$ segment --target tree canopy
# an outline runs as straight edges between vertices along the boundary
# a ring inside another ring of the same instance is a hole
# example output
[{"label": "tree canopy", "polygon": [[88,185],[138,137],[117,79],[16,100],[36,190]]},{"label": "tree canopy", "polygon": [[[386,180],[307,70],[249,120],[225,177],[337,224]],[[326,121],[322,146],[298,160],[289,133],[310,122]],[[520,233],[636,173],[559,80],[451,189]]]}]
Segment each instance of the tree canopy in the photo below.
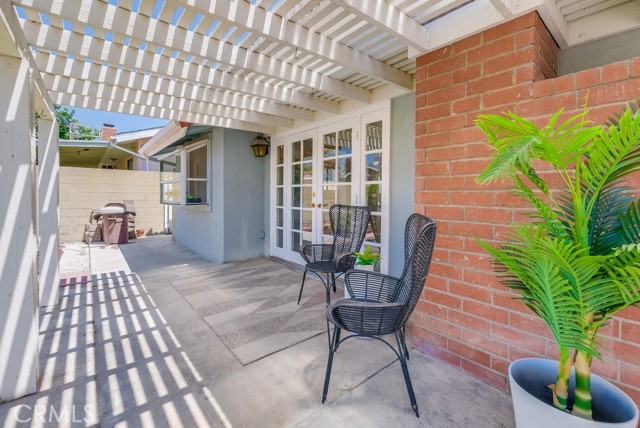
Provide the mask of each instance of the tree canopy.
[{"label": "tree canopy", "polygon": [[83,125],[81,125],[78,119],[74,117],[76,111],[60,105],[55,105],[55,110],[56,116],[59,126],[59,139],[70,140],[94,140],[98,138],[99,134],[98,129]]}]

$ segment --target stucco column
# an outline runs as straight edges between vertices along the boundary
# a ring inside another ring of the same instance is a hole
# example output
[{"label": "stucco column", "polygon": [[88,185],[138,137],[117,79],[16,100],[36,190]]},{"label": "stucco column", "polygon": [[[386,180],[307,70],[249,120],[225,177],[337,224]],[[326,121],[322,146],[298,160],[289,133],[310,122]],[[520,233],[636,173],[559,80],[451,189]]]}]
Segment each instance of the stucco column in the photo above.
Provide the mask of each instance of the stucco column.
[{"label": "stucco column", "polygon": [[36,262],[37,247],[34,224],[36,204],[35,183],[33,177],[35,150],[30,134],[34,118],[32,90],[27,62],[14,57],[0,56],[0,118],[0,195],[2,199],[0,206],[0,402],[20,397],[36,391],[38,340],[38,324]]},{"label": "stucco column", "polygon": [[39,306],[49,306],[57,304],[59,300],[59,271],[58,256],[59,236],[58,232],[59,218],[59,161],[58,138],[58,124],[52,120],[40,118],[38,128],[38,206],[39,266]]}]

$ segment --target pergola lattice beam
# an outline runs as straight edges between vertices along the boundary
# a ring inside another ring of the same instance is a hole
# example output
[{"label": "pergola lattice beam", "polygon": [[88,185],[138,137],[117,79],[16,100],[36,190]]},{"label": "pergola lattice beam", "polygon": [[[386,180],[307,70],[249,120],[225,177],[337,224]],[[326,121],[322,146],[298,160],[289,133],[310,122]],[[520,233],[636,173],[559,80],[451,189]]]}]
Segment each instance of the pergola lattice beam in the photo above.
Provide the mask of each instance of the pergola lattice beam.
[{"label": "pergola lattice beam", "polygon": [[64,19],[100,28],[132,38],[154,44],[148,48],[162,47],[201,57],[230,66],[238,67],[255,72],[261,75],[298,85],[305,86],[313,90],[368,103],[371,96],[370,91],[295,65],[224,42],[139,14],[98,1],[89,0],[57,2],[50,0],[43,0],[36,2],[32,0],[16,0],[15,3],[23,7],[60,17]]},{"label": "pergola lattice beam", "polygon": [[242,1],[174,0],[186,7],[190,7],[231,24],[258,34],[272,41],[302,50],[312,55],[337,64],[346,68],[395,85],[410,91],[413,87],[413,77],[393,67],[341,43],[292,22],[284,20],[279,15],[267,11],[259,6]]},{"label": "pergola lattice beam", "polygon": [[104,83],[97,83],[90,80],[79,79],[48,74],[44,74],[43,78],[48,89],[53,92],[74,94],[81,96],[93,96],[106,99],[116,99],[130,103],[151,105],[172,110],[182,110],[207,116],[232,119],[264,125],[288,128],[293,128],[293,120],[257,112],[228,107],[208,102],[198,101],[192,96],[183,96],[179,92],[175,94],[166,82],[156,86],[156,90],[135,89],[140,86],[145,76],[126,76],[132,78],[128,86],[117,86]]},{"label": "pergola lattice beam", "polygon": [[385,32],[392,35],[421,53],[426,53],[429,39],[429,33],[424,27],[396,7],[392,5],[386,0],[331,0],[331,2],[338,5],[344,9],[353,13],[360,18],[375,26]]},{"label": "pergola lattice beam", "polygon": [[98,98],[94,96],[85,96],[73,94],[50,91],[50,95],[54,103],[74,107],[91,109],[171,120],[182,121],[226,128],[230,128],[270,134],[275,134],[277,129],[272,126],[261,125],[233,119],[213,117],[202,114],[194,113],[183,110],[176,110],[150,105],[126,102],[116,99],[108,99]]},{"label": "pergola lattice beam", "polygon": [[[327,100],[320,99],[304,93],[276,85],[238,76],[201,65],[195,60],[190,62],[128,47],[115,43],[105,41],[95,37],[82,45],[84,38],[76,33],[65,32],[59,28],[51,27],[45,27],[46,31],[40,32],[41,26],[31,21],[21,20],[21,25],[25,31],[29,44],[39,49],[59,52],[100,63],[105,62],[122,65],[127,68],[143,71],[200,84],[239,92],[309,109],[337,113],[339,108],[337,103]],[[68,45],[78,46],[79,42],[84,48],[80,50],[71,50]],[[62,49],[60,40],[68,40],[67,47]]]},{"label": "pergola lattice beam", "polygon": [[[268,121],[275,117],[276,124],[280,117],[308,121],[312,121],[314,117],[313,112],[284,105],[269,100],[252,97],[229,91],[224,91],[201,85],[197,85],[186,81],[176,80],[142,72],[135,72],[124,69],[120,69],[61,56],[48,54],[41,51],[34,54],[35,59],[41,72],[51,75],[62,76],[115,86],[126,87],[136,90],[161,93],[165,95],[190,99],[265,114]],[[287,121],[277,125],[291,128],[291,122]]]}]

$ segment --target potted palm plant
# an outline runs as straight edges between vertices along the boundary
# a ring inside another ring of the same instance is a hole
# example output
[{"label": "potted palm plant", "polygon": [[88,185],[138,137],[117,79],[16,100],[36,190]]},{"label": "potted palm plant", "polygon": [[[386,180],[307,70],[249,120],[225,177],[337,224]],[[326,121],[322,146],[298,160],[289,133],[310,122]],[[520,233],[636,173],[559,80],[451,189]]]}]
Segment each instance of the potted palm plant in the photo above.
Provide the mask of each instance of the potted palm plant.
[{"label": "potted palm plant", "polygon": [[[638,409],[631,399],[619,389],[590,372],[593,358],[600,358],[603,341],[598,338],[599,331],[617,312],[640,302],[640,202],[636,188],[629,187],[626,180],[640,169],[640,115],[630,108],[604,126],[594,126],[586,120],[586,111],[560,123],[561,111],[553,115],[547,125],[540,127],[515,114],[481,115],[476,122],[494,149],[489,164],[476,179],[480,185],[506,179],[513,185],[512,192],[529,202],[525,220],[511,225],[502,244],[496,247],[483,240],[477,240],[493,257],[495,269],[502,282],[518,294],[520,300],[545,322],[558,347],[558,361],[539,359],[522,359],[511,364],[509,371],[516,422],[518,428],[532,426],[620,426],[637,427]],[[547,182],[558,177],[562,184],[553,188]],[[519,397],[524,397],[526,405],[522,408]]]}]

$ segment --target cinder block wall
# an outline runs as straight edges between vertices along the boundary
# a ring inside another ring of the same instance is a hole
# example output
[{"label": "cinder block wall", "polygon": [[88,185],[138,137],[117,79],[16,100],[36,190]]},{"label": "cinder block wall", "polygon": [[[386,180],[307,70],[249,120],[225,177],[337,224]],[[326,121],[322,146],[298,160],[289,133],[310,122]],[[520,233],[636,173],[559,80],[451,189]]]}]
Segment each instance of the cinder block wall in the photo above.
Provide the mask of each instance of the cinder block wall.
[{"label": "cinder block wall", "polygon": [[117,170],[65,167],[60,167],[60,215],[59,230],[61,242],[82,242],[86,222],[87,224],[92,209],[101,207],[110,202],[121,202],[125,199],[133,199],[136,209],[136,229],[144,229],[146,234],[163,232],[164,216],[163,206],[160,202],[158,172]]},{"label": "cinder block wall", "polygon": [[[495,184],[481,187],[475,184],[474,178],[486,165],[490,153],[481,133],[473,124],[478,114],[512,111],[543,124],[557,109],[566,108],[565,118],[580,111],[586,103],[590,110],[589,118],[599,124],[629,101],[640,95],[640,57],[556,78],[558,48],[538,15],[532,13],[420,57],[417,62],[415,209],[438,220],[438,234],[433,262],[425,291],[414,315],[414,344],[419,349],[501,388],[507,388],[506,372],[510,361],[527,356],[555,356],[558,350],[548,336],[546,326],[521,303],[513,300],[514,294],[499,283],[491,268],[490,259],[474,240],[476,236],[495,242],[500,240],[506,225],[519,218],[521,202],[506,192],[507,185]],[[604,327],[604,362],[594,361],[593,371],[615,382],[640,403],[640,307],[624,310],[610,325]]]}]

